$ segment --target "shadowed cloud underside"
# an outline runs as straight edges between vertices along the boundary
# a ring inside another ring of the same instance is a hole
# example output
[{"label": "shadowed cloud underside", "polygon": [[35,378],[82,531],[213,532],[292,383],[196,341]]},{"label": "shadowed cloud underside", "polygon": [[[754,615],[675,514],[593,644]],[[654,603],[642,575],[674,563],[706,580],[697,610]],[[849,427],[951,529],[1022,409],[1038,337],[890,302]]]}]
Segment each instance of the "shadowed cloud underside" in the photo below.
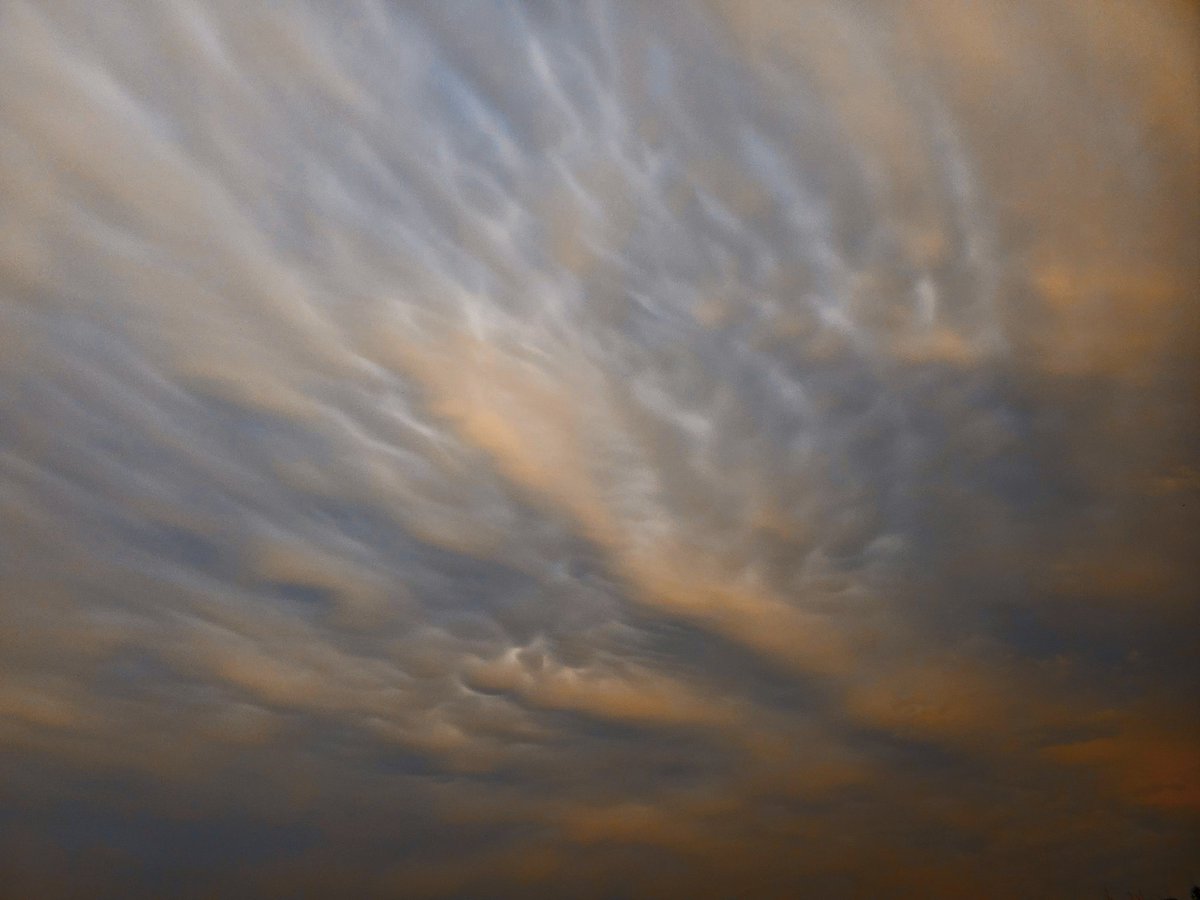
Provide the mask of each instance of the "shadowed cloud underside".
[{"label": "shadowed cloud underside", "polygon": [[743,897],[1102,897],[1105,890],[1182,895],[1200,876],[1199,553],[1200,18],[1189,4],[1166,2],[666,2],[460,3],[9,0],[0,4],[0,885],[15,896]]}]

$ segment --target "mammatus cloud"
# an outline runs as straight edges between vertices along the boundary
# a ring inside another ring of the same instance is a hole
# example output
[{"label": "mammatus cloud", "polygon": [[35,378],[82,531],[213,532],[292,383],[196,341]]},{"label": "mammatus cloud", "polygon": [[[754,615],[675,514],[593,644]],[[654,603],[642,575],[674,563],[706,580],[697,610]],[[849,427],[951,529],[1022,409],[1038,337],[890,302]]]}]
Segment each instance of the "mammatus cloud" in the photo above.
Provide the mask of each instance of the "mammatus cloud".
[{"label": "mammatus cloud", "polygon": [[0,874],[18,896],[292,895],[435,896],[1103,896],[1103,891],[1186,892],[1200,823],[1196,569],[1200,82],[1196,13],[1183,3],[618,3],[458,5],[10,1],[0,9]]}]

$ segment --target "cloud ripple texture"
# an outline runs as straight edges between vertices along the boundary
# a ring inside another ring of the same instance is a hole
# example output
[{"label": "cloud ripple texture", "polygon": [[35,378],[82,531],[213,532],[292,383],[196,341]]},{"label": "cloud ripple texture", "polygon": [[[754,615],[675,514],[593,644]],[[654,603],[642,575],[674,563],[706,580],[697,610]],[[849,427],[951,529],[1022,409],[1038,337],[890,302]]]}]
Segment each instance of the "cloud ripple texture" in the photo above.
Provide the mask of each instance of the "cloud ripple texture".
[{"label": "cloud ripple texture", "polygon": [[534,2],[4,0],[0,5],[0,880],[13,897],[1102,897],[1105,890],[1183,894],[1195,880],[1200,810],[1197,636],[1200,20],[1190,4],[1131,0]]}]

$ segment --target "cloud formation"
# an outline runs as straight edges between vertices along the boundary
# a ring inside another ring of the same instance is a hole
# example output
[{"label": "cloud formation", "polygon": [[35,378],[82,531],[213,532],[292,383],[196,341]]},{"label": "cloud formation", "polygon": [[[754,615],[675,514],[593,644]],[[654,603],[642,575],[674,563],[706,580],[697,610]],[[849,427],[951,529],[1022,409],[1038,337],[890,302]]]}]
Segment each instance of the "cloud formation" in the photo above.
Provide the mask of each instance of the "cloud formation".
[{"label": "cloud formation", "polygon": [[507,4],[7,2],[0,10],[0,880],[31,896],[279,895],[444,896],[1102,896],[1104,890],[1183,893],[1193,881],[1200,813],[1197,622],[1197,227],[1200,223],[1200,21],[1186,4],[729,2]]}]

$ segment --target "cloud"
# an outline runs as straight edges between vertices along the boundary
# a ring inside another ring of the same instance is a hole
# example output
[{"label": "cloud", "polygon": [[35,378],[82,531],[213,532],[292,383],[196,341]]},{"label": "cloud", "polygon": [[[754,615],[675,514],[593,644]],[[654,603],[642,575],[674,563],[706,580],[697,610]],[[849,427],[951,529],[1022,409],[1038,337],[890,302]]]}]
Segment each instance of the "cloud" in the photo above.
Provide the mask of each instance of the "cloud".
[{"label": "cloud", "polygon": [[962,894],[964,883],[1015,896],[1185,889],[1197,801],[1189,698],[1195,693],[1196,371],[1197,78],[1195,12],[1183,4],[984,4],[704,3],[398,7],[390,4],[6,3],[0,21],[0,597],[0,877],[39,893],[253,892],[429,896]]}]

